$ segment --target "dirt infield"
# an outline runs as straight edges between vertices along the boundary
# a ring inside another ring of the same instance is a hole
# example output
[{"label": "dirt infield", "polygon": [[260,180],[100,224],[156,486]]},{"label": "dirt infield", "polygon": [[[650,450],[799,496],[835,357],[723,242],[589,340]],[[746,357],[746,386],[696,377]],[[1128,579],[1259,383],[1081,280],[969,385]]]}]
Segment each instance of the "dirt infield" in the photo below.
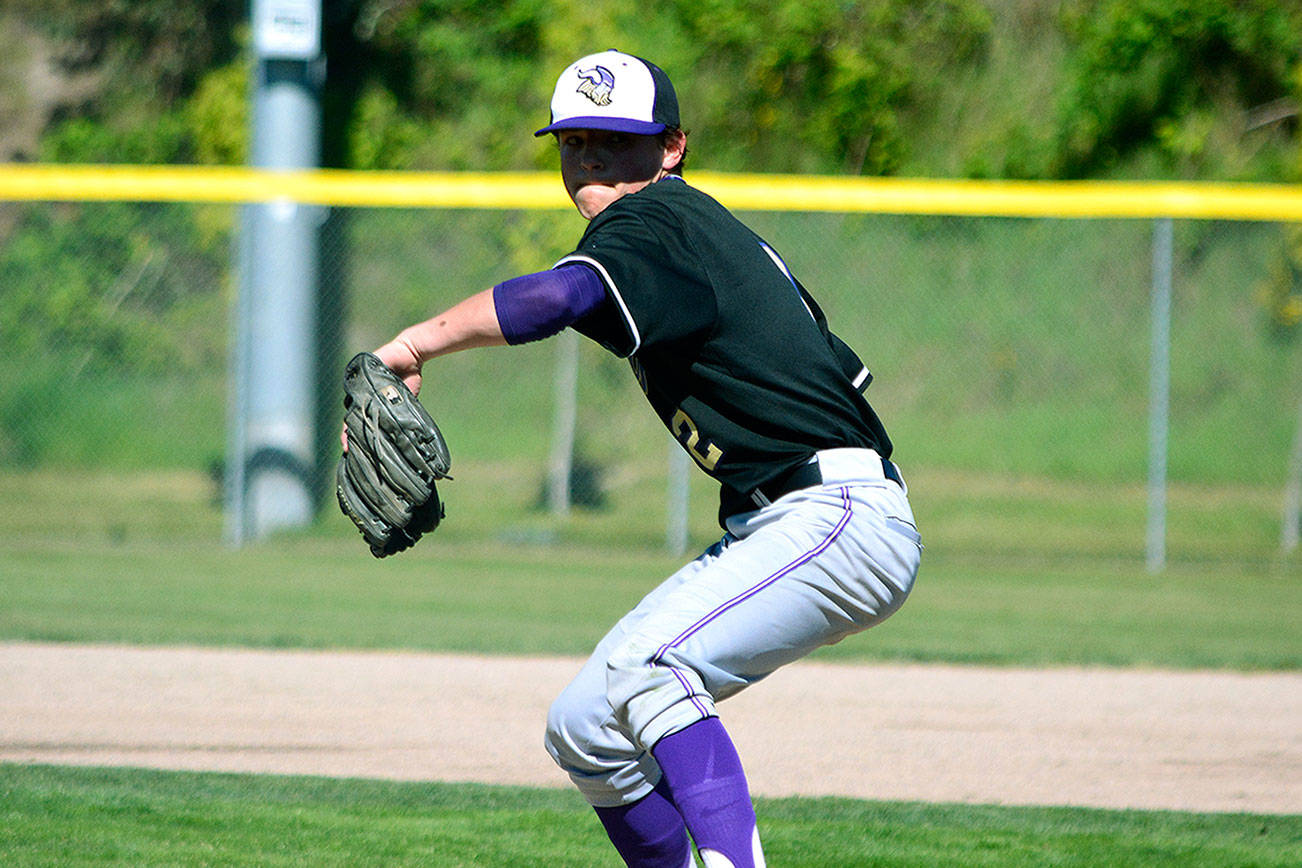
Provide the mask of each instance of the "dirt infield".
[{"label": "dirt infield", "polygon": [[[841,795],[863,798],[1280,813],[1302,813],[1302,674],[1087,669],[1026,670],[928,665],[831,665],[805,662],[788,668],[720,707],[759,795]],[[325,652],[0,643],[0,761],[107,765],[566,786],[540,746],[547,705],[581,662],[570,658],[527,659],[415,653]]]}]

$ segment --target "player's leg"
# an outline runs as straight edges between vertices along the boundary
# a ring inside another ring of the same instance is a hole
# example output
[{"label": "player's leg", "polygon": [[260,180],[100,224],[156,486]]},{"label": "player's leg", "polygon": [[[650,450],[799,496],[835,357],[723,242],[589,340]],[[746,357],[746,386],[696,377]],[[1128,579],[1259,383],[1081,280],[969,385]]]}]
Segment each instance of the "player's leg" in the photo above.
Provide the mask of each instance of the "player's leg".
[{"label": "player's leg", "polygon": [[564,769],[595,811],[613,845],[630,868],[691,868],[691,847],[684,819],[667,795],[659,769],[651,755],[634,745],[616,724],[606,699],[605,654],[623,633],[623,627],[615,627],[577,675],[553,703],[549,711],[545,745],[555,762]]},{"label": "player's leg", "polygon": [[[736,528],[745,539],[703,556],[653,592],[603,641],[581,673],[554,704],[549,720],[548,748],[594,806],[614,808],[644,800],[660,782],[708,858],[717,862],[725,852],[731,865],[763,864],[755,846],[754,818],[738,811],[733,822],[706,824],[710,807],[750,803],[739,761],[733,773],[713,775],[729,763],[705,763],[704,756],[736,755],[721,726],[699,723],[714,716],[714,703],[817,647],[878,622],[900,605],[916,573],[919,547],[906,500],[892,482],[886,486],[854,486],[799,493],[740,521]],[[712,753],[693,741],[708,734]],[[679,744],[692,744],[691,750],[673,750]]]},{"label": "player's leg", "polygon": [[610,654],[647,615],[655,611],[659,601],[715,558],[725,545],[722,541],[662,583],[605,636],[580,672],[553,703],[549,712],[546,746],[555,761],[562,767],[593,806],[613,844],[630,867],[641,868],[690,868],[691,846],[682,816],[668,797],[659,767],[648,752],[632,743],[616,722],[607,700],[606,662]]},{"label": "player's leg", "polygon": [[742,520],[735,528],[741,539],[686,582],[659,600],[655,616],[644,619],[611,654],[608,664],[611,708],[634,744],[651,745],[672,798],[704,858],[726,868],[764,864],[744,773],[723,727],[714,718],[714,704],[816,648],[876,623],[897,609],[909,591],[917,570],[919,547],[903,491],[870,485],[830,488],[800,493]]},{"label": "player's leg", "polygon": [[595,811],[613,845],[629,868],[691,868],[691,846],[685,821],[669,797],[659,769],[651,755],[634,745],[615,723],[605,696],[605,660],[595,654],[550,707],[545,745],[555,761],[565,770]]},{"label": "player's leg", "polygon": [[875,624],[896,610],[910,591],[919,561],[919,547],[906,500],[893,483],[886,483],[894,491],[875,486],[840,486],[802,491],[729,524],[739,539],[655,601],[655,615],[642,618],[610,651],[606,663],[609,700],[615,725],[626,730],[634,745],[654,746],[665,736],[715,714],[715,704],[811,651]]},{"label": "player's leg", "polygon": [[667,785],[663,779],[648,795],[630,804],[613,807],[598,807],[594,809],[612,843],[630,868],[693,868],[691,845],[683,817],[668,795]]},{"label": "player's leg", "polygon": [[737,752],[718,718],[710,717],[662,739],[652,752],[661,769],[661,779],[648,795],[630,804],[594,809],[614,846],[630,868],[692,868],[689,827],[707,868],[764,868],[765,864],[747,781]]},{"label": "player's leg", "polygon": [[733,744],[718,717],[709,717],[663,738],[652,750],[662,770],[661,786],[683,817],[707,868],[764,868],[765,862],[761,846],[756,817],[742,764]]}]

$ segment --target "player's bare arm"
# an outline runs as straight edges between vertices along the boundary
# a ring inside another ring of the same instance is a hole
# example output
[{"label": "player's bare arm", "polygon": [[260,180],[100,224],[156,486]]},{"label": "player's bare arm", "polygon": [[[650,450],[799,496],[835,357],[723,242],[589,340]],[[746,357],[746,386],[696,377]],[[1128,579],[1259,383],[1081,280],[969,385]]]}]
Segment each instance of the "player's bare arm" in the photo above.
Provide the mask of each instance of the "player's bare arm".
[{"label": "player's bare arm", "polygon": [[412,325],[402,331],[392,340],[375,350],[375,354],[390,368],[401,377],[414,394],[419,394],[422,367],[425,362],[439,356],[471,348],[503,345],[507,342],[498,320],[493,298],[493,289],[488,289],[471,296],[449,309],[423,322]]},{"label": "player's bare arm", "polygon": [[[374,351],[375,355],[400,378],[414,395],[419,395],[422,383],[422,367],[425,362],[438,356],[470,348],[503,345],[507,342],[498,321],[493,298],[493,290],[489,289],[471,296],[449,309],[425,321],[408,327],[391,340]],[[348,434],[346,425],[341,429],[340,442],[344,451],[348,451]]]},{"label": "player's bare arm", "polygon": [[[582,215],[590,221],[615,201],[660,180],[678,166],[686,153],[686,138],[679,130],[663,136],[595,129],[570,129],[557,132],[563,184]],[[504,345],[509,342],[500,325],[493,288],[470,297],[447,311],[405,329],[374,353],[400,376],[413,393],[419,394],[423,362],[441,355],[475,347]]]}]

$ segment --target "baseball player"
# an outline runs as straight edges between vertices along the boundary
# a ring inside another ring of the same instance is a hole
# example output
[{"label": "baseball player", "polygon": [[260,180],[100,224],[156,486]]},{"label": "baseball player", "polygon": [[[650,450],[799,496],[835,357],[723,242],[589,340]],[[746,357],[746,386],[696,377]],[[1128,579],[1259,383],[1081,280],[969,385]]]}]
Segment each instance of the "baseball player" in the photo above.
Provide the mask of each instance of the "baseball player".
[{"label": "baseball player", "polygon": [[693,865],[692,841],[707,868],[750,868],[765,865],[754,812],[739,756],[716,712],[716,704],[813,650],[878,623],[899,608],[913,585],[920,558],[920,539],[887,433],[862,393],[872,378],[857,356],[829,330],[822,312],[776,251],[711,198],[683,181],[680,172],[687,147],[674,90],[665,72],[645,60],[613,50],[581,58],[560,75],[551,104],[551,122],[535,135],[554,135],[559,146],[562,182],[589,226],[574,251],[547,270],[506,281],[402,332],[375,353],[417,391],[425,361],[470,347],[532,342],[571,327],[627,360],[653,409],[703,471],[720,482],[722,539],[657,587],[615,625],[549,711],[545,747],[594,808],[612,842],[629,867],[684,868]]}]

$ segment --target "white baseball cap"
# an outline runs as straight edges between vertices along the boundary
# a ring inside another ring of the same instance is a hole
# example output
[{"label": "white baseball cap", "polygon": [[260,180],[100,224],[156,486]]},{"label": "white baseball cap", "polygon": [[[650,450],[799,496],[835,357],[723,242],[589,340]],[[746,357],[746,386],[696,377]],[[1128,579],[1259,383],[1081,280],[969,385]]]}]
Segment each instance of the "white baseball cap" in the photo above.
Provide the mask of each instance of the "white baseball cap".
[{"label": "white baseball cap", "polygon": [[551,103],[551,124],[535,132],[535,136],[570,129],[597,129],[651,135],[679,125],[678,99],[668,77],[660,68],[646,60],[611,49],[601,53],[585,56],[569,66],[559,77]]}]

